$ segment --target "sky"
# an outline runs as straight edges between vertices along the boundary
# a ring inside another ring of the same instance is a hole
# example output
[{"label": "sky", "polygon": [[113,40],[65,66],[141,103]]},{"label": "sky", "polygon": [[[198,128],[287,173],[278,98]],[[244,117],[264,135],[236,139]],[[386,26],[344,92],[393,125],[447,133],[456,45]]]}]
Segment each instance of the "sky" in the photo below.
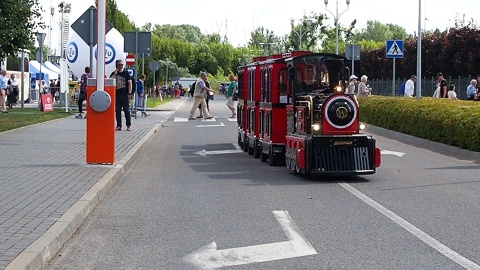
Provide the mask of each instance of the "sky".
[{"label": "sky", "polygon": [[[300,20],[304,14],[324,12],[328,17],[327,23],[333,26],[334,16],[327,11],[323,0],[265,0],[261,1],[255,0],[228,1],[158,0],[116,0],[118,9],[128,15],[130,19],[139,27],[149,22],[156,24],[189,24],[198,26],[204,34],[218,33],[222,36],[226,35],[234,46],[246,44],[250,37],[250,32],[256,28],[262,26],[279,36],[290,33],[290,19]],[[442,0],[350,0],[350,6],[346,5],[346,0],[329,0],[327,8],[334,14],[340,14],[339,23],[343,25],[349,25],[353,20],[357,20],[357,29],[365,28],[367,20],[377,20],[384,24],[389,23],[403,26],[410,35],[418,31],[419,2],[422,4],[421,19],[422,28],[429,30],[437,29],[444,30],[454,25],[455,18],[464,18],[469,21],[473,18],[478,25],[477,16],[480,9],[480,0],[460,0],[452,1]],[[59,22],[58,4],[62,1],[54,0],[39,0],[45,12],[43,16],[45,24],[49,25],[52,17],[52,31],[46,30],[47,34],[45,45],[52,44],[51,48],[58,48],[59,27],[56,22]],[[70,18],[70,25],[74,22],[93,4],[95,0],[70,0],[72,7]],[[55,6],[55,16],[50,16],[50,6]],[[338,3],[338,13],[335,11]]]}]

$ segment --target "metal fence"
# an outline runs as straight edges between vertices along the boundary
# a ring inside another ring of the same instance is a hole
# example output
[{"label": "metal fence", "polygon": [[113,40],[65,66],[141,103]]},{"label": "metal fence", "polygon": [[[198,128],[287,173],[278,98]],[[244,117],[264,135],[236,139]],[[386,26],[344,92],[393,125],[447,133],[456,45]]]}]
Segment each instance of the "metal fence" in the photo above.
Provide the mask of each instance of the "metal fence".
[{"label": "metal fence", "polygon": [[[392,79],[380,80],[369,80],[368,83],[372,90],[372,94],[378,95],[389,96],[398,96],[398,89],[401,84],[406,82],[409,78],[399,78],[395,80],[395,87],[392,91]],[[471,80],[475,78],[471,76],[465,77],[459,77],[461,76],[455,78],[450,76],[450,77],[444,79],[446,79],[448,86],[455,85],[456,89],[457,97],[460,99],[466,99],[466,90]],[[428,78],[424,77],[421,81],[422,88],[421,95],[423,97],[432,97],[435,90],[437,86],[437,81],[435,77]],[[414,96],[416,96],[416,90],[415,88]]]}]

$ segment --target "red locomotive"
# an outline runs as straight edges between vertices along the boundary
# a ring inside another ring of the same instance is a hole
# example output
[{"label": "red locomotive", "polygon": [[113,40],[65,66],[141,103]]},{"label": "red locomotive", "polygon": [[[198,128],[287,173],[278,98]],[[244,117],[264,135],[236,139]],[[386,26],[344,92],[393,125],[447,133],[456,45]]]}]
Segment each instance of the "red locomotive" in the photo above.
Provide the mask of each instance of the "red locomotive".
[{"label": "red locomotive", "polygon": [[355,95],[344,95],[344,82],[349,70],[345,68],[345,58],[338,55],[300,51],[285,54],[254,58],[252,62],[238,68],[238,101],[237,110],[238,132],[238,142],[244,151],[264,162],[268,160],[270,165],[284,165],[293,172],[305,174],[343,174],[350,175],[373,174],[381,164],[380,150],[375,147],[375,139],[372,135],[360,133],[364,126],[359,120],[359,110]]}]

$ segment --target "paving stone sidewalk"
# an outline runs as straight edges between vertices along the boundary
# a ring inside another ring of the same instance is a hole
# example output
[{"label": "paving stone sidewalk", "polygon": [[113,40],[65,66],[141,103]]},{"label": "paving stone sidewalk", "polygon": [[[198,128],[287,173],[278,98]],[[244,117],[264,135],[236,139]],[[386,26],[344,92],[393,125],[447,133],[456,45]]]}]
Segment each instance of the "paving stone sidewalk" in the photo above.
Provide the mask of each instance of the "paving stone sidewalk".
[{"label": "paving stone sidewalk", "polygon": [[[3,133],[0,133],[0,147],[2,155],[0,170],[0,269],[4,269],[21,253],[41,236],[73,205],[94,185],[107,174],[114,165],[90,165],[85,163],[85,153],[86,119],[76,119],[72,116]],[[150,132],[152,128],[168,118],[187,98],[183,98],[170,101],[149,112],[151,116],[141,117],[139,112],[137,119],[132,119],[132,132],[123,131],[116,132],[116,163],[127,155],[129,151]]]}]

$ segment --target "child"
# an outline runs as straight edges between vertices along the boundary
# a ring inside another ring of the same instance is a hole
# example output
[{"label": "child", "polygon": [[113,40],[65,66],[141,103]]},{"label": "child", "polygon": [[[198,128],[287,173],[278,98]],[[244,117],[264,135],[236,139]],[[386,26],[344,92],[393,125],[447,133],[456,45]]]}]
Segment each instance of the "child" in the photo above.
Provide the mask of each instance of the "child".
[{"label": "child", "polygon": [[457,95],[455,91],[455,87],[454,85],[450,85],[449,90],[447,94],[447,95],[449,99],[453,99],[458,100]]}]

